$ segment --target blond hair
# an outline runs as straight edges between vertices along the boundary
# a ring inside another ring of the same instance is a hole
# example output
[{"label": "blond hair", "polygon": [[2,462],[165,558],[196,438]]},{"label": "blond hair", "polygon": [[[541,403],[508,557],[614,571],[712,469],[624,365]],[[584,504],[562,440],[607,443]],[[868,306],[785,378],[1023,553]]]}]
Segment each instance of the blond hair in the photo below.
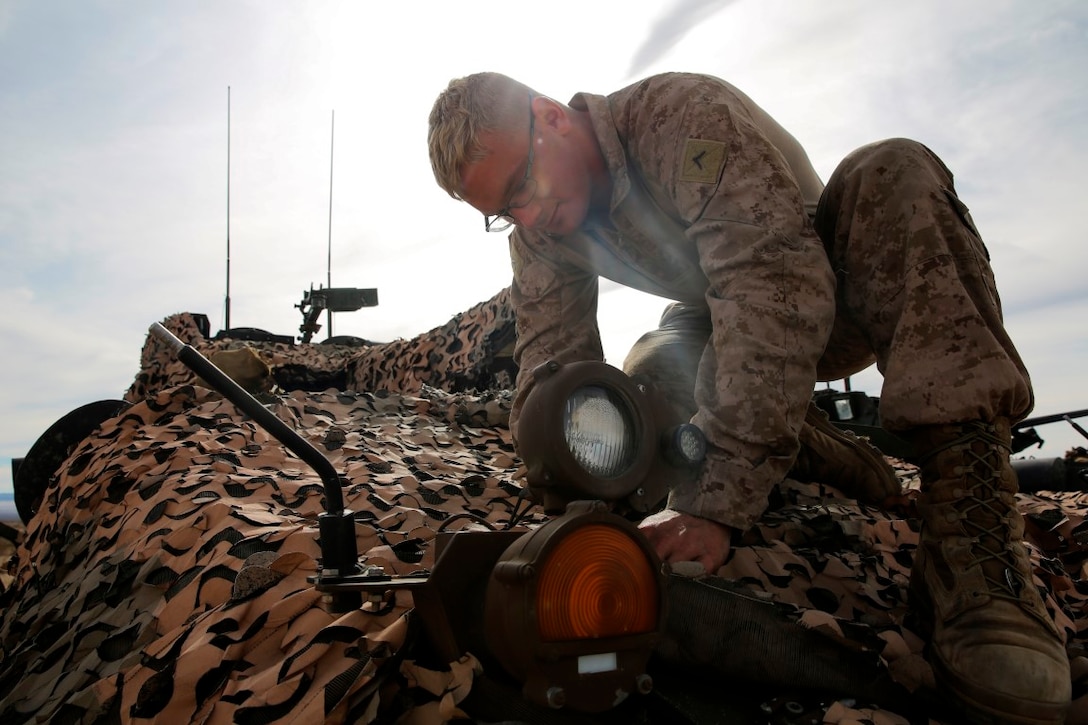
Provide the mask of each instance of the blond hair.
[{"label": "blond hair", "polygon": [[499,73],[483,72],[452,80],[436,100],[429,115],[428,148],[433,172],[438,185],[452,197],[461,201],[461,173],[464,165],[482,160],[490,152],[481,141],[481,134],[512,127],[515,123],[526,122],[526,107],[531,89],[517,81]]}]

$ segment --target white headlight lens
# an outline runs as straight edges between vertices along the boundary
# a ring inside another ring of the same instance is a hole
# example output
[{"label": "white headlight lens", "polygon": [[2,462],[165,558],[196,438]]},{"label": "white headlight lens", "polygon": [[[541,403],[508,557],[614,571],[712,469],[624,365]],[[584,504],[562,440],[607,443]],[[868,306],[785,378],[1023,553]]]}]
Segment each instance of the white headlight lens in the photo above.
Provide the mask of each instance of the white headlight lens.
[{"label": "white headlight lens", "polygon": [[634,425],[629,410],[622,400],[604,388],[592,386],[577,389],[567,400],[564,413],[564,431],[567,444],[576,461],[592,475],[603,477],[614,477],[623,473],[632,463],[636,455],[636,441]]}]

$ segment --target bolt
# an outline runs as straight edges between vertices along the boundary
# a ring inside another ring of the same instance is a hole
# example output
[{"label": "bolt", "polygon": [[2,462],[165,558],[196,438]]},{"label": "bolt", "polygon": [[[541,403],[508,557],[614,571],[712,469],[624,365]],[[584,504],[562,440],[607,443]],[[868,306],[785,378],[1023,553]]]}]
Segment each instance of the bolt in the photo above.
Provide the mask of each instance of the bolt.
[{"label": "bolt", "polygon": [[547,704],[554,709],[561,709],[566,703],[566,694],[563,688],[555,686],[553,686],[546,691],[545,696]]},{"label": "bolt", "polygon": [[636,687],[639,693],[643,695],[649,694],[653,688],[653,680],[651,676],[644,673],[636,677]]}]

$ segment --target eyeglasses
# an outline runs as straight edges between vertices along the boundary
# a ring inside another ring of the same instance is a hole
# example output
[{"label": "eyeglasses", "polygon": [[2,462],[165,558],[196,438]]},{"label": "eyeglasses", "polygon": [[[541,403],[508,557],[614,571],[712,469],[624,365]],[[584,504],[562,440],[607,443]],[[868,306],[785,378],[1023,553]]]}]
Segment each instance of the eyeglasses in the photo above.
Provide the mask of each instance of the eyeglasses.
[{"label": "eyeglasses", "polygon": [[515,189],[511,195],[506,206],[493,216],[484,215],[486,232],[504,232],[517,222],[511,215],[512,210],[524,208],[530,204],[535,194],[536,182],[531,176],[534,157],[535,116],[532,109],[532,94],[530,94],[529,145],[528,159],[524,177],[522,181]]}]

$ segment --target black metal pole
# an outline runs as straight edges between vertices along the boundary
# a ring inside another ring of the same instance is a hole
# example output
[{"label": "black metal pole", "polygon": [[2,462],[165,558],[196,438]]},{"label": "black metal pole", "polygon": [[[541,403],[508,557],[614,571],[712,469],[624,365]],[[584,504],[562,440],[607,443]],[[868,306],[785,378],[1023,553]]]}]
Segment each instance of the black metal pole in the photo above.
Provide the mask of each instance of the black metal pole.
[{"label": "black metal pole", "polygon": [[343,497],[339,476],[331,462],[311,444],[266,408],[262,404],[193,347],[184,343],[158,322],[151,324],[150,332],[169,346],[177,358],[249,416],[317,472],[323,481],[326,499],[326,509],[330,514],[339,515],[344,512]]},{"label": "black metal pole", "polygon": [[[335,120],[335,110],[332,110],[330,145],[330,185],[329,208],[329,221],[327,251],[327,285],[330,290],[332,288],[331,279],[331,250],[332,228],[333,192],[333,174],[334,152]],[[333,334],[333,312],[330,306],[327,310],[327,337],[331,338]]]},{"label": "black metal pole", "polygon": [[1028,418],[1016,424],[1013,428],[1018,429],[1040,425],[1063,421],[1072,423],[1071,419],[1088,416],[1088,409],[1043,416]]},{"label": "black metal pole", "polygon": [[226,213],[227,217],[226,236],[226,285],[224,330],[230,331],[231,327],[230,316],[231,310],[230,287],[230,86],[228,86],[227,125],[227,190]]},{"label": "black metal pole", "polygon": [[[317,576],[318,581],[351,576],[359,572],[358,552],[353,511],[344,508],[341,480],[331,462],[312,445],[270,411],[193,347],[184,343],[159,323],[152,323],[150,332],[166,344],[176,354],[177,358],[315,470],[323,480],[327,511],[318,518],[322,573]],[[334,592],[326,595],[328,605],[333,611],[344,612],[359,608],[361,604],[361,592]]]}]

